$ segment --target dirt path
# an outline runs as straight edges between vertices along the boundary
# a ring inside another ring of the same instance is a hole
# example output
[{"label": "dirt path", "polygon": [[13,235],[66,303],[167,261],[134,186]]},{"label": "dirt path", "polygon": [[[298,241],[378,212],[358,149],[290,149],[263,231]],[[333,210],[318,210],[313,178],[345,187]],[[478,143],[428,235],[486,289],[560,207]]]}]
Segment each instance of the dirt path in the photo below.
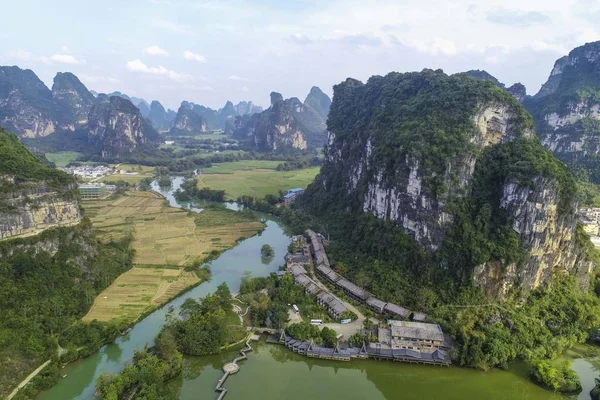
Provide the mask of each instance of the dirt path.
[{"label": "dirt path", "polygon": [[52,360],[48,360],[40,366],[35,370],[28,376],[15,388],[12,393],[8,395],[7,400],[11,400],[17,393],[18,391],[26,385],[45,368],[51,361]]}]

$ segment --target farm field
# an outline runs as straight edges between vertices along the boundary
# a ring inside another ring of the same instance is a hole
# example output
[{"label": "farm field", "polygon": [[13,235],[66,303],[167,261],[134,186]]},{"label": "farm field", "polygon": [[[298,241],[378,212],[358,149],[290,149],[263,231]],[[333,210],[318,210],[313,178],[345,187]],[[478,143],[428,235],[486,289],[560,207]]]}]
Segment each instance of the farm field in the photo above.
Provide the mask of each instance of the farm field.
[{"label": "farm field", "polygon": [[201,213],[196,215],[167,205],[164,199],[152,192],[132,192],[115,200],[84,201],[83,206],[101,240],[108,241],[132,234],[133,238],[132,245],[136,252],[133,268],[123,274],[96,298],[91,309],[83,319],[105,321],[117,319],[131,321],[166,302],[188,288],[201,282],[195,271],[186,271],[186,266],[199,264],[214,252],[220,252],[232,247],[240,239],[252,236],[263,228],[263,224],[249,216],[224,209],[207,208]]},{"label": "farm field", "polygon": [[219,190],[225,190],[227,198],[234,200],[243,195],[247,195],[261,198],[268,194],[276,195],[282,190],[299,187],[305,188],[308,184],[312,182],[319,171],[320,167],[289,171],[276,171],[276,166],[281,162],[275,161],[251,160],[216,164],[211,168],[203,169],[198,178],[198,186]]},{"label": "farm field", "polygon": [[82,154],[74,151],[62,151],[64,152],[48,153],[44,154],[48,160],[54,163],[58,168],[62,168],[70,163],[75,161]]},{"label": "farm field", "polygon": [[128,171],[137,173],[133,175],[125,174],[121,174],[119,173],[101,178],[97,182],[114,181],[119,181],[121,180],[127,182],[133,186],[144,178],[154,176],[154,167],[130,164],[111,164],[110,167],[117,167],[118,170],[124,171]]}]

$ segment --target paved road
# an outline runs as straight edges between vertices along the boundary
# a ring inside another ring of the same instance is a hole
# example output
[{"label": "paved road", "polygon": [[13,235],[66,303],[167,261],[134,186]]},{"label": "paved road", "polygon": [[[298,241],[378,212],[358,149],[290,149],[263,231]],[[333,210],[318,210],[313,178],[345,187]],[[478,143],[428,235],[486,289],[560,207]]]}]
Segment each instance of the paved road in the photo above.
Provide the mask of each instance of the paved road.
[{"label": "paved road", "polygon": [[[344,299],[338,297],[343,304],[350,310],[355,313],[359,317],[353,322],[347,324],[333,323],[327,323],[320,325],[320,329],[326,326],[327,327],[335,330],[339,334],[343,335],[342,339],[346,341],[349,337],[363,328],[363,324],[366,318],[356,307]],[[316,274],[312,274],[315,276],[315,281],[319,287],[323,290],[330,292],[332,291],[325,285],[321,282]],[[370,318],[373,323],[378,323],[378,320],[372,317]]]}]

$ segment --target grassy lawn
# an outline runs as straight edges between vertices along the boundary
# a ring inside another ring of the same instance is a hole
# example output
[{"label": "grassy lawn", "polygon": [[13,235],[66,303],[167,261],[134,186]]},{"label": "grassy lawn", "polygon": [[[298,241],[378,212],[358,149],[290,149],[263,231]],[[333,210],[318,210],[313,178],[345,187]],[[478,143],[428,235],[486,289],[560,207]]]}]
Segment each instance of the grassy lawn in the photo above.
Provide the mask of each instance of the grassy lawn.
[{"label": "grassy lawn", "polygon": [[77,157],[81,156],[81,153],[72,151],[65,151],[61,152],[51,153],[46,153],[45,155],[47,159],[55,164],[58,168],[64,167],[71,162],[76,161]]},{"label": "grassy lawn", "polygon": [[263,224],[243,214],[224,209],[207,209],[197,216],[186,211],[168,206],[164,199],[150,192],[133,192],[114,200],[83,201],[83,206],[101,240],[115,239],[133,233],[132,245],[136,252],[134,259],[134,268],[124,273],[97,297],[91,309],[84,319],[106,321],[116,319],[130,321],[136,320],[139,316],[163,304],[181,292],[201,281],[194,272],[185,271],[185,265],[198,263],[213,251],[222,251],[232,247],[238,239],[252,236],[263,228]]},{"label": "grassy lawn", "polygon": [[[278,171],[274,169],[273,164],[277,165],[280,162],[268,161],[251,161],[217,164],[212,168],[204,170],[198,178],[198,186],[203,187],[209,187],[216,190],[225,190],[228,199],[236,199],[243,194],[261,198],[268,194],[278,195],[279,191],[299,187],[305,188],[308,184],[312,182],[319,171],[319,167],[290,171]],[[259,163],[263,165],[252,168],[250,163]]]}]

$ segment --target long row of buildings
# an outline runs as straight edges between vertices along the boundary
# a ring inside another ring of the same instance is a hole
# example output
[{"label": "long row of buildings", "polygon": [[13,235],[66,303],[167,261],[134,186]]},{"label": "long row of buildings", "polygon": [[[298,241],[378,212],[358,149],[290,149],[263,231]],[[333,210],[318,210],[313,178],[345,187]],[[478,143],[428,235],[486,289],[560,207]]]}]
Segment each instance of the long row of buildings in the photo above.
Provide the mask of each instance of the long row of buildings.
[{"label": "long row of buildings", "polygon": [[[308,341],[297,340],[287,334],[282,330],[278,343],[285,345],[291,350],[299,354],[314,358],[342,361],[350,361],[353,359],[366,359],[370,358],[378,360],[389,360],[391,361],[448,366],[452,363],[446,351],[442,347],[429,349],[407,348],[397,348],[379,343],[363,343],[362,347],[352,347],[342,344],[338,344],[333,348],[323,346],[316,344],[312,340]],[[273,341],[269,341],[273,344],[278,342]]]},{"label": "long row of buildings", "polygon": [[325,281],[340,289],[351,298],[365,305],[378,314],[383,315],[387,315],[393,318],[409,319],[410,318],[414,321],[423,322],[426,318],[426,314],[412,311],[398,305],[381,300],[371,295],[368,291],[361,287],[354,284],[332,269],[325,251],[321,238],[313,230],[307,230],[306,233],[312,247],[312,251],[316,274]]}]

